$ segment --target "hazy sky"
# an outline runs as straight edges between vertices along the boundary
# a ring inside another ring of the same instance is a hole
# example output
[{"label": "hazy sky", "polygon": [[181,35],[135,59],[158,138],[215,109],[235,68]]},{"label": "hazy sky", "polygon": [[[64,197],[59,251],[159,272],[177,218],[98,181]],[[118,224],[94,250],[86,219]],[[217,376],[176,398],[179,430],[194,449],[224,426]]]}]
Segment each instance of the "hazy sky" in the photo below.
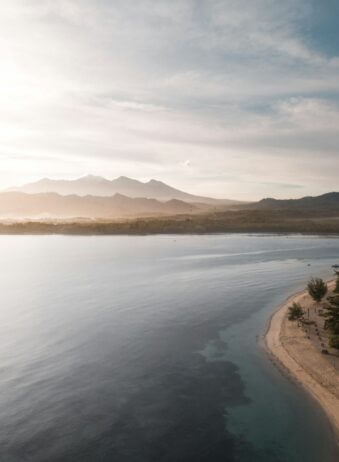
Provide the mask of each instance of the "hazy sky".
[{"label": "hazy sky", "polygon": [[155,178],[194,193],[242,199],[255,199],[263,196],[294,197],[339,189],[339,0],[21,0],[5,0],[0,2],[0,166],[0,187],[32,181],[41,177],[72,178],[90,173],[111,178],[124,175],[144,180]]}]

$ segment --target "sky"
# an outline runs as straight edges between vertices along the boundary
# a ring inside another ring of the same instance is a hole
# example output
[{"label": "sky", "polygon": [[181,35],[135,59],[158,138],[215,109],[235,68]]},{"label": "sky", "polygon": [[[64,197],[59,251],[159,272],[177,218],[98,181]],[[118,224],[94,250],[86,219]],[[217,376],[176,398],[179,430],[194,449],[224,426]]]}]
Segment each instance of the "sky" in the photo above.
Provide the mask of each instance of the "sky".
[{"label": "sky", "polygon": [[22,184],[45,177],[70,179],[88,174],[101,175],[110,179],[123,175],[144,181],[154,178],[192,193],[233,199],[253,200],[268,196],[286,198],[320,194],[339,189],[339,0],[23,0],[11,0],[0,2],[0,188]]}]

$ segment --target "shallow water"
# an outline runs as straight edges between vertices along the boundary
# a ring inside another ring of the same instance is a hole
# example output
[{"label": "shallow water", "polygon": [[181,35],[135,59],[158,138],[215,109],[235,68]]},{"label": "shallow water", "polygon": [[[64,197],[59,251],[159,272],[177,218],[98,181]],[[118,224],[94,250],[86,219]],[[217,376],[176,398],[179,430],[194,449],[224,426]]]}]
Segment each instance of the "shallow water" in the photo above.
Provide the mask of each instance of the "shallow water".
[{"label": "shallow water", "polygon": [[211,236],[85,237],[47,236],[1,236],[0,385],[0,460],[5,462],[70,461],[158,462],[167,461],[316,462],[332,462],[338,459],[335,442],[327,420],[318,406],[301,390],[276,369],[258,343],[258,339],[272,310],[290,294],[303,287],[310,276],[331,277],[330,264],[339,263],[339,239],[291,236],[217,235]]}]

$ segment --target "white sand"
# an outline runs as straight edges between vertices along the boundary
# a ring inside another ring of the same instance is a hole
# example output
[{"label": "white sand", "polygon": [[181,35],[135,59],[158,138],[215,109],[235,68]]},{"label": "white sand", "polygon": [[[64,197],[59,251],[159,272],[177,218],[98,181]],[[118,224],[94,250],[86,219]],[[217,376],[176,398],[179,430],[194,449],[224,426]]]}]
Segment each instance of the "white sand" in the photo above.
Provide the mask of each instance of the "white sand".
[{"label": "white sand", "polygon": [[[328,415],[339,437],[339,371],[333,365],[333,359],[331,360],[331,355],[328,356],[321,353],[321,349],[315,340],[309,339],[303,329],[297,325],[296,321],[291,322],[287,318],[288,308],[294,302],[298,302],[305,308],[314,309],[314,303],[310,298],[306,291],[293,296],[283,303],[273,315],[270,320],[269,326],[265,336],[265,344],[270,353],[274,356],[279,365],[283,365],[294,378],[303,385],[320,404]],[[333,282],[331,282],[328,287],[333,288]]]}]

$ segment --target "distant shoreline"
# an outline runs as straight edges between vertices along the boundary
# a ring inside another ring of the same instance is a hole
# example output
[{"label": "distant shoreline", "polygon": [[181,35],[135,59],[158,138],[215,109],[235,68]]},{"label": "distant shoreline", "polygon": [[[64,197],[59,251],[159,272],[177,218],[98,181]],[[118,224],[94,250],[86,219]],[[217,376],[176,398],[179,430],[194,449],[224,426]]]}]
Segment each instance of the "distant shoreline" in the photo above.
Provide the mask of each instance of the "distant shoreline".
[{"label": "distant shoreline", "polygon": [[191,231],[180,231],[176,230],[160,232],[161,231],[147,232],[137,232],[105,231],[77,230],[69,229],[65,230],[57,229],[40,230],[28,229],[22,230],[4,229],[0,227],[0,236],[70,236],[87,237],[122,236],[138,237],[157,236],[207,236],[230,235],[242,235],[273,236],[296,236],[334,238],[339,238],[339,231],[331,233],[327,232],[316,232],[286,231],[247,230],[208,231],[203,232]]},{"label": "distant shoreline", "polygon": [[62,236],[95,237],[114,236],[118,237],[125,236],[136,237],[159,236],[207,236],[230,235],[242,235],[273,236],[301,236],[310,237],[339,238],[339,232],[335,233],[295,232],[297,231],[286,232],[249,230],[233,231],[221,231],[215,232],[211,231],[203,232],[195,232],[191,231],[183,232],[175,231],[139,233],[127,232],[90,232],[64,231],[55,230],[43,231],[35,231],[31,230],[27,231],[20,231],[4,230],[0,229],[0,236]]},{"label": "distant shoreline", "polygon": [[[309,297],[305,289],[293,295],[281,304],[270,317],[264,337],[264,346],[268,352],[274,359],[275,364],[302,385],[321,406],[330,420],[339,444],[339,401],[338,397],[339,387],[339,371],[334,369],[329,362],[306,336],[300,327],[298,328],[296,322],[291,322],[287,320],[288,307],[294,302],[310,303]],[[333,280],[327,282],[331,288],[335,284]]]},{"label": "distant shoreline", "polygon": [[234,234],[254,233],[269,234],[291,234],[339,236],[339,217],[324,217],[315,219],[307,214],[296,213],[284,214],[280,211],[231,211],[208,214],[186,215],[116,219],[89,219],[78,217],[72,218],[20,219],[0,219],[0,234],[13,235],[17,234],[40,235],[56,234],[67,235],[152,235],[175,234],[179,235]]}]

